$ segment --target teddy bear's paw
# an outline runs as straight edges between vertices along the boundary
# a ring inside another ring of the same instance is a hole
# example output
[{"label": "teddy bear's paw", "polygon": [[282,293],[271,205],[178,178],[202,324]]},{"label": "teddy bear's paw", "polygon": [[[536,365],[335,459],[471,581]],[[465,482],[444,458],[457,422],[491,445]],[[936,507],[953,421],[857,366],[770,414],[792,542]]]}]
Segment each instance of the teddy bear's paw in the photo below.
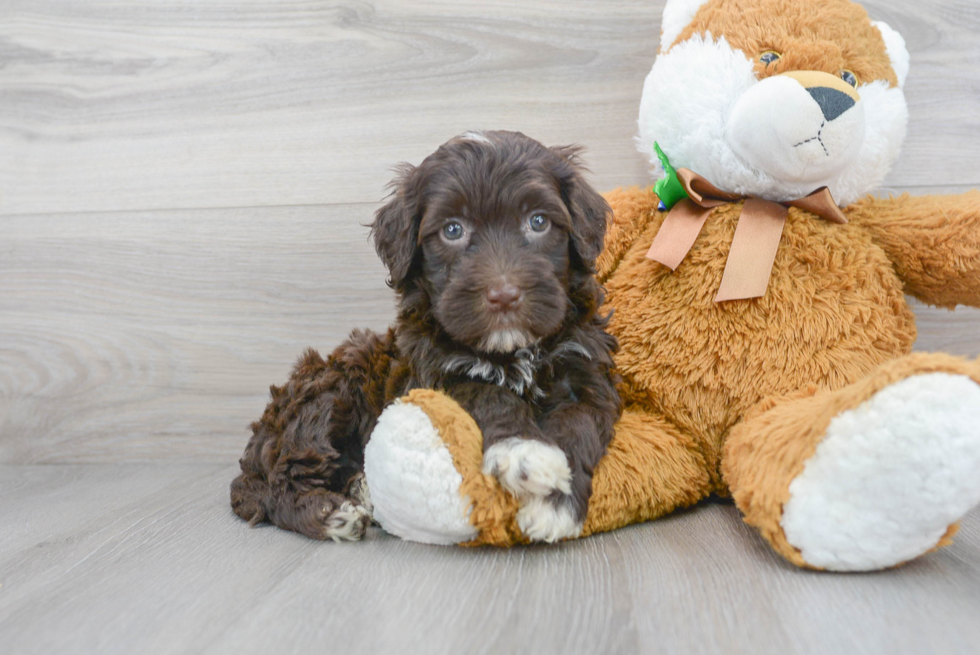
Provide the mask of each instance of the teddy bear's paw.
[{"label": "teddy bear's paw", "polygon": [[832,420],[825,435],[801,473],[789,484],[790,499],[784,504],[781,524],[787,541],[798,550],[807,564],[826,569],[844,571],[874,570],[894,566],[928,552],[941,544],[953,525],[980,501],[980,386],[967,376],[942,373],[915,375],[884,388],[856,408],[841,412]]},{"label": "teddy bear's paw", "polygon": [[483,473],[495,476],[504,488],[518,498],[537,497],[546,497],[557,491],[567,495],[571,492],[571,473],[565,453],[557,447],[537,440],[515,437],[511,437],[498,442],[485,451],[483,461]]},{"label": "teddy bear's paw", "polygon": [[370,484],[370,495],[364,490],[364,502],[373,505],[374,516],[385,531],[407,540],[433,544],[448,545],[472,540],[479,534],[469,520],[472,501],[461,493],[463,478],[456,468],[452,456],[433,421],[423,408],[400,399],[383,411],[365,449],[365,478]]},{"label": "teddy bear's paw", "polygon": [[553,499],[537,496],[530,496],[525,499],[517,515],[517,522],[523,534],[533,541],[552,543],[563,539],[579,537],[584,525],[576,519],[575,511],[571,503],[560,497],[555,503]]}]

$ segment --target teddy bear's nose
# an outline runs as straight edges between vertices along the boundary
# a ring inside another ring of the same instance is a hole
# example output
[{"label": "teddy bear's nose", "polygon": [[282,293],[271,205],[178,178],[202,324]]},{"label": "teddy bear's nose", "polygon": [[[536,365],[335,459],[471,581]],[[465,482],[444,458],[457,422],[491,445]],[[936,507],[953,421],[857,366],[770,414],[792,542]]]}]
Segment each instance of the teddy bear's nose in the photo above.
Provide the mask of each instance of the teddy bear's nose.
[{"label": "teddy bear's nose", "polygon": [[832,121],[856,104],[854,100],[848,95],[836,89],[821,86],[807,88],[806,90],[817,103],[821,110],[826,121]]}]

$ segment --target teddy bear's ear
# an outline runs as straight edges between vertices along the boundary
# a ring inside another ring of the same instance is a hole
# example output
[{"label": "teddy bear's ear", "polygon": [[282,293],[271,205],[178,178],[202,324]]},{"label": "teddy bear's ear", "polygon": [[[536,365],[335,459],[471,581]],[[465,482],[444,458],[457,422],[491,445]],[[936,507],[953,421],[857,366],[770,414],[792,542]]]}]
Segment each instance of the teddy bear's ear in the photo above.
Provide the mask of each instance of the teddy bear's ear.
[{"label": "teddy bear's ear", "polygon": [[904,38],[896,31],[887,24],[881,21],[873,21],[872,23],[881,33],[884,39],[887,53],[890,59],[894,71],[898,79],[899,87],[903,89],[910,67],[910,56]]},{"label": "teddy bear's ear", "polygon": [[706,4],[710,0],[668,0],[665,6],[662,19],[662,28],[660,52],[666,52],[685,28],[689,25],[702,5]]}]

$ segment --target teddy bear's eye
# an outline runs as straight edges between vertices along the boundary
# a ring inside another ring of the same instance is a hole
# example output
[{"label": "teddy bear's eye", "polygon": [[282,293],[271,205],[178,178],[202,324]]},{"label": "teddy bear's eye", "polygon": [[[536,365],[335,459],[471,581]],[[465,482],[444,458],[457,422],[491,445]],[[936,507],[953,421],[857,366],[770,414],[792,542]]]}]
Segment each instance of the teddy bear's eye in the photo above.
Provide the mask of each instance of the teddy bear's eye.
[{"label": "teddy bear's eye", "polygon": [[766,51],[760,55],[759,59],[763,64],[767,66],[777,61],[781,58],[780,54],[774,51]]},{"label": "teddy bear's eye", "polygon": [[851,71],[845,69],[840,72],[840,77],[848,84],[856,88],[858,84],[858,79],[856,75]]}]

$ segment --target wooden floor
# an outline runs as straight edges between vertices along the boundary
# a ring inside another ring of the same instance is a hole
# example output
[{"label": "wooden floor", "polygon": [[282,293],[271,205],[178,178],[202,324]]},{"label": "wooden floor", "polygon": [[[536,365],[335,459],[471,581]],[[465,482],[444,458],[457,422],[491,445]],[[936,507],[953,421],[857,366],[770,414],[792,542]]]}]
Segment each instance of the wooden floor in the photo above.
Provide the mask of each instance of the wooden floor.
[{"label": "wooden floor", "polygon": [[801,653],[976,653],[980,637],[980,511],[968,516],[957,545],[893,571],[874,574],[832,575],[803,572],[783,562],[743,523],[733,505],[709,504],[653,523],[559,545],[496,551],[427,546],[397,540],[374,528],[363,543],[322,544],[270,527],[248,528],[227,509],[227,484],[235,469],[225,464],[96,464],[0,467],[0,576],[0,635],[3,653],[355,653],[483,654],[488,653]]},{"label": "wooden floor", "polygon": [[[382,652],[437,653],[980,653],[980,512],[968,516],[956,545],[895,571],[869,575],[817,575],[787,567],[744,525],[731,505],[711,504],[660,521],[558,546],[502,551],[423,547],[375,533],[360,545],[317,544],[270,528],[247,529],[227,507],[227,485],[270,383],[281,381],[304,347],[331,348],[356,326],[384,328],[393,316],[393,303],[365,230],[397,161],[417,161],[455,133],[476,128],[518,129],[549,144],[580,142],[598,188],[650,183],[646,163],[632,144],[641,86],[657,50],[662,0],[479,2],[472,0],[236,0],[0,0],[0,653]],[[868,12],[903,32],[911,50],[909,138],[883,192],[948,193],[980,186],[980,9],[972,0],[872,0]],[[918,306],[919,348],[980,356],[980,310],[959,308],[955,313]]]}]

